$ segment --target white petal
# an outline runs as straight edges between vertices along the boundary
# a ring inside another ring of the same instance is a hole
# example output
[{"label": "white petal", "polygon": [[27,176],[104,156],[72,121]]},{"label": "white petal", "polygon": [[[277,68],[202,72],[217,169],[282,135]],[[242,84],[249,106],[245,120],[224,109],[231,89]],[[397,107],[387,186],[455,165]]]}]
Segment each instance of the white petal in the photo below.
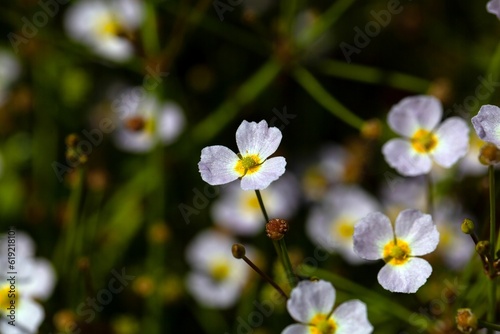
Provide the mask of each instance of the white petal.
[{"label": "white petal", "polygon": [[[21,298],[19,301],[19,308],[16,312],[16,323],[26,329],[31,333],[37,333],[38,329],[45,317],[45,312],[41,305],[37,303],[29,298]],[[19,328],[18,326],[14,327],[9,325],[9,330],[4,333],[26,333],[23,331],[17,331]],[[16,328],[16,331],[15,331],[11,329]]]},{"label": "white petal", "polygon": [[260,167],[258,171],[244,176],[241,181],[241,188],[244,190],[254,190],[258,189],[261,190],[267,188],[270,184],[272,182],[278,179],[285,171],[286,162],[285,158],[281,157],[274,157],[265,161]]},{"label": "white petal", "polygon": [[196,300],[201,304],[207,307],[216,308],[228,308],[234,305],[241,293],[242,285],[237,282],[230,281],[216,282],[206,275],[195,273],[188,274],[186,283],[187,288]]},{"label": "white petal", "polygon": [[395,227],[395,231],[397,238],[406,241],[410,247],[412,256],[418,256],[427,254],[435,250],[439,242],[439,234],[430,214],[424,214],[418,210],[408,209],[400,212],[396,220]]},{"label": "white petal", "polygon": [[408,141],[400,139],[393,139],[384,144],[382,149],[386,162],[404,176],[415,176],[430,173],[432,166],[432,162],[430,158],[427,154],[420,154],[414,150]]},{"label": "white petal", "polygon": [[499,147],[500,147],[500,108],[496,106],[492,105],[483,105],[480,109],[479,113],[471,119],[471,121],[478,136],[481,140],[492,143]]},{"label": "white petal", "polygon": [[124,151],[134,153],[143,153],[148,152],[151,150],[155,143],[154,137],[149,133],[145,131],[137,132],[131,132],[129,129],[119,128],[115,133],[113,137],[115,143],[118,148]]},{"label": "white petal", "polygon": [[430,96],[413,96],[405,98],[391,108],[388,115],[388,122],[391,128],[397,133],[409,138],[419,129],[431,130],[440,122],[442,115],[442,107],[440,101],[434,97]]},{"label": "white petal", "polygon": [[375,260],[383,258],[383,247],[394,238],[394,232],[389,218],[380,212],[374,212],[369,214],[358,222],[355,227],[353,239],[354,241],[354,251],[362,258],[369,260]]},{"label": "white petal", "polygon": [[294,324],[286,327],[281,333],[282,334],[310,334],[311,332],[311,328],[313,327],[309,326],[300,324]]},{"label": "white petal", "polygon": [[52,294],[56,281],[56,274],[52,265],[48,260],[41,258],[30,260],[24,260],[31,262],[29,266],[23,267],[23,279],[20,284],[22,283],[21,290],[26,296],[33,297],[38,299],[45,300]]},{"label": "white petal", "polygon": [[158,121],[157,128],[158,134],[163,144],[169,144],[173,142],[179,135],[182,131],[184,127],[185,123],[185,118],[181,108],[177,104],[173,103],[165,103],[158,117]]},{"label": "white petal", "polygon": [[223,146],[209,146],[202,149],[201,155],[201,159],[198,165],[201,176],[203,180],[211,185],[218,185],[227,183],[235,180],[240,176],[234,169],[239,158],[235,153],[228,148]]},{"label": "white petal", "polygon": [[292,290],[290,298],[287,302],[287,308],[289,313],[296,321],[304,323],[310,323],[313,317],[319,313],[324,314],[329,314],[333,308],[335,300],[335,290],[331,283],[322,280],[318,281],[302,281]]},{"label": "white petal", "polygon": [[[9,234],[11,237],[14,236],[14,238],[9,239],[15,241],[16,253],[15,251],[17,260],[28,258],[32,258],[35,253],[35,246],[34,242],[30,236],[25,232],[16,230],[14,234]],[[8,234],[7,234],[0,235],[0,263],[7,260],[7,254],[9,242]],[[6,265],[2,268],[6,268]]]},{"label": "white petal", "polygon": [[333,313],[332,316],[338,327],[334,334],[368,334],[373,331],[373,327],[367,317],[367,305],[359,300],[351,300],[339,305]]},{"label": "white petal", "polygon": [[378,281],[383,288],[392,292],[409,293],[414,293],[425,283],[432,272],[432,267],[427,261],[420,258],[412,257],[405,263],[401,265],[395,265],[387,264],[378,272]]},{"label": "white petal", "polygon": [[243,121],[236,131],[236,140],[239,151],[242,155],[249,153],[250,154],[258,154],[261,159],[265,159],[276,151],[281,141],[282,137],[281,131],[275,127],[268,127],[267,122],[263,119],[260,123]]},{"label": "white petal", "polygon": [[487,12],[488,12],[495,15],[500,19],[500,1],[498,0],[490,0],[487,4]]},{"label": "white petal", "polygon": [[448,168],[457,162],[457,160],[465,156],[469,147],[469,128],[464,120],[458,117],[453,117],[444,121],[439,127],[435,133],[438,139],[438,144],[436,148],[432,153],[433,158],[435,162],[444,167]]}]

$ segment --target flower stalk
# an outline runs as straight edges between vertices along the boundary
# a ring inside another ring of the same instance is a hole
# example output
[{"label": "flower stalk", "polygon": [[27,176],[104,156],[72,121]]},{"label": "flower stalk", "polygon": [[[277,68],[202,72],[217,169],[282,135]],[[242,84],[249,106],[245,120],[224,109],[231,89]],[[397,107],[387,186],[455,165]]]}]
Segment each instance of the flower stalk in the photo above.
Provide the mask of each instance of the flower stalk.
[{"label": "flower stalk", "polygon": [[[495,184],[494,165],[490,165],[488,168],[489,180],[489,189],[490,211],[490,239],[489,264],[490,289],[489,290],[489,306],[488,310],[487,317],[488,322],[495,323],[496,305],[496,284],[494,279],[496,275],[494,266],[496,238],[496,215],[495,188]],[[488,329],[488,333],[493,333],[493,329]]]}]

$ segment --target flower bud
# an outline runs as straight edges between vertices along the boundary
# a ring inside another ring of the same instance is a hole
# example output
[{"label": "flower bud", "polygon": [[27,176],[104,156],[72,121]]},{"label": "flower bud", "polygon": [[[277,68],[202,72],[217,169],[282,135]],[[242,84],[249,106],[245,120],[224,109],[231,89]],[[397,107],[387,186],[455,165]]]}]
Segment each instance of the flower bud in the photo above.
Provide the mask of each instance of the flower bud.
[{"label": "flower bud", "polygon": [[466,218],[462,223],[461,228],[462,232],[466,234],[472,234],[474,231],[475,226],[474,222],[470,219]]},{"label": "flower bud", "polygon": [[245,247],[241,244],[233,244],[232,249],[232,254],[234,258],[239,259],[245,257],[246,251]]},{"label": "flower bud", "polygon": [[456,320],[457,324],[457,328],[463,333],[474,333],[477,329],[477,318],[472,312],[469,308],[463,308],[457,310]]},{"label": "flower bud", "polygon": [[273,240],[278,240],[282,239],[288,230],[288,224],[286,220],[282,219],[271,219],[266,225],[266,233],[269,238]]},{"label": "flower bud", "polygon": [[483,240],[481,241],[479,241],[476,246],[476,252],[480,255],[481,255],[485,256],[489,254],[490,245],[489,241]]},{"label": "flower bud", "polygon": [[493,165],[499,162],[500,162],[500,151],[494,144],[488,143],[481,148],[479,156],[479,160],[481,164],[486,165]]}]

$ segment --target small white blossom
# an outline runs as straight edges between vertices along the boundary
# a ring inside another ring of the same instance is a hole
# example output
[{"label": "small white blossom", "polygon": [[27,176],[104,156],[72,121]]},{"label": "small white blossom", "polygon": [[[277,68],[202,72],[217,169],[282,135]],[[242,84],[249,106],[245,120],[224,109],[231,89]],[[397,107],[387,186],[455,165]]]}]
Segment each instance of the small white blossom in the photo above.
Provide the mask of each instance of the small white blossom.
[{"label": "small white blossom", "polygon": [[282,157],[267,158],[276,151],[281,141],[282,137],[281,131],[275,127],[268,127],[268,123],[264,120],[258,123],[243,121],[236,131],[236,141],[239,151],[238,155],[228,148],[223,146],[213,146],[205,147],[201,153],[201,159],[198,165],[201,176],[204,181],[211,185],[219,185],[229,183],[241,177],[241,188],[244,190],[259,190],[267,188],[270,183],[278,179],[285,172],[286,160]]},{"label": "small white blossom", "polygon": [[321,280],[319,281],[302,281],[292,290],[290,298],[287,302],[287,308],[292,318],[301,324],[296,324],[290,325],[283,330],[281,334],[304,334],[311,333],[334,334],[367,334],[372,333],[373,327],[369,321],[367,315],[367,308],[365,304],[359,300],[351,300],[343,303],[334,309],[336,296],[336,292],[331,283]]},{"label": "small white blossom", "polygon": [[469,128],[464,120],[458,117],[451,117],[439,124],[442,117],[442,107],[440,101],[431,96],[414,96],[405,98],[392,107],[388,115],[389,126],[397,133],[405,137],[404,139],[399,138],[393,139],[384,144],[382,151],[388,164],[404,176],[415,176],[430,173],[433,162],[448,169],[467,153]]},{"label": "small white blossom", "polygon": [[394,292],[409,293],[415,293],[426,281],[432,272],[432,267],[427,261],[418,257],[434,251],[439,241],[439,234],[431,216],[414,209],[408,209],[401,212],[396,219],[394,230],[388,217],[379,212],[373,212],[365,217],[355,226],[354,237],[354,251],[361,257],[368,260],[376,260],[383,259],[387,264],[380,270],[377,279],[384,289]]},{"label": "small white blossom", "polygon": [[476,116],[472,117],[471,121],[478,136],[482,140],[493,144],[500,148],[500,108],[496,106],[492,105],[483,105]]}]

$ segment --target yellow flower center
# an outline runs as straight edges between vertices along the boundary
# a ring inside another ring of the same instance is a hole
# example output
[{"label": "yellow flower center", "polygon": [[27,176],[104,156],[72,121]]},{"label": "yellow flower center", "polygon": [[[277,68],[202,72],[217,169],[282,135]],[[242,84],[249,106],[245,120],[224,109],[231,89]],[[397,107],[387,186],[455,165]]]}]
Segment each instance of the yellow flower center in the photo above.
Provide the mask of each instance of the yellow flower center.
[{"label": "yellow flower center", "polygon": [[339,219],[335,225],[334,224],[335,228],[334,233],[336,233],[342,239],[346,239],[351,240],[354,233],[354,227],[353,220],[349,218],[345,217]]},{"label": "yellow flower center", "polygon": [[247,155],[240,158],[236,164],[234,168],[237,173],[242,177],[246,175],[252,174],[258,171],[259,170],[262,163],[260,160],[259,156],[255,154],[251,154],[253,155]]},{"label": "yellow flower center", "polygon": [[318,314],[312,319],[311,323],[312,327],[310,327],[310,333],[313,334],[334,334],[336,330],[337,326],[335,322],[332,318],[328,318],[328,316],[324,314]]},{"label": "yellow flower center", "polygon": [[219,282],[224,280],[228,277],[230,272],[230,268],[229,264],[225,261],[216,261],[212,266],[210,272],[212,279]]},{"label": "yellow flower center", "polygon": [[411,142],[412,146],[417,152],[422,153],[428,153],[434,150],[438,143],[438,139],[436,135],[429,131],[422,129],[420,129],[415,132],[411,138]]},{"label": "yellow flower center", "polygon": [[8,284],[4,284],[0,289],[0,312],[9,312],[8,308],[12,306],[10,305],[14,305],[16,311],[19,306],[19,294],[17,290],[17,286],[11,290],[11,286],[9,282]]},{"label": "yellow flower center", "polygon": [[120,33],[121,29],[121,27],[118,21],[110,15],[106,15],[106,16],[101,18],[100,23],[97,27],[97,29],[98,33],[102,36],[116,36]]},{"label": "yellow flower center", "polygon": [[[256,209],[260,209],[260,205],[256,196],[248,196],[245,200],[245,208]],[[254,195],[253,192],[252,195]]]},{"label": "yellow flower center", "polygon": [[393,240],[387,243],[384,247],[383,254],[383,258],[385,262],[394,265],[401,265],[407,262],[409,258],[411,251],[409,246],[407,242],[403,241],[404,240],[397,239],[395,244]]}]

